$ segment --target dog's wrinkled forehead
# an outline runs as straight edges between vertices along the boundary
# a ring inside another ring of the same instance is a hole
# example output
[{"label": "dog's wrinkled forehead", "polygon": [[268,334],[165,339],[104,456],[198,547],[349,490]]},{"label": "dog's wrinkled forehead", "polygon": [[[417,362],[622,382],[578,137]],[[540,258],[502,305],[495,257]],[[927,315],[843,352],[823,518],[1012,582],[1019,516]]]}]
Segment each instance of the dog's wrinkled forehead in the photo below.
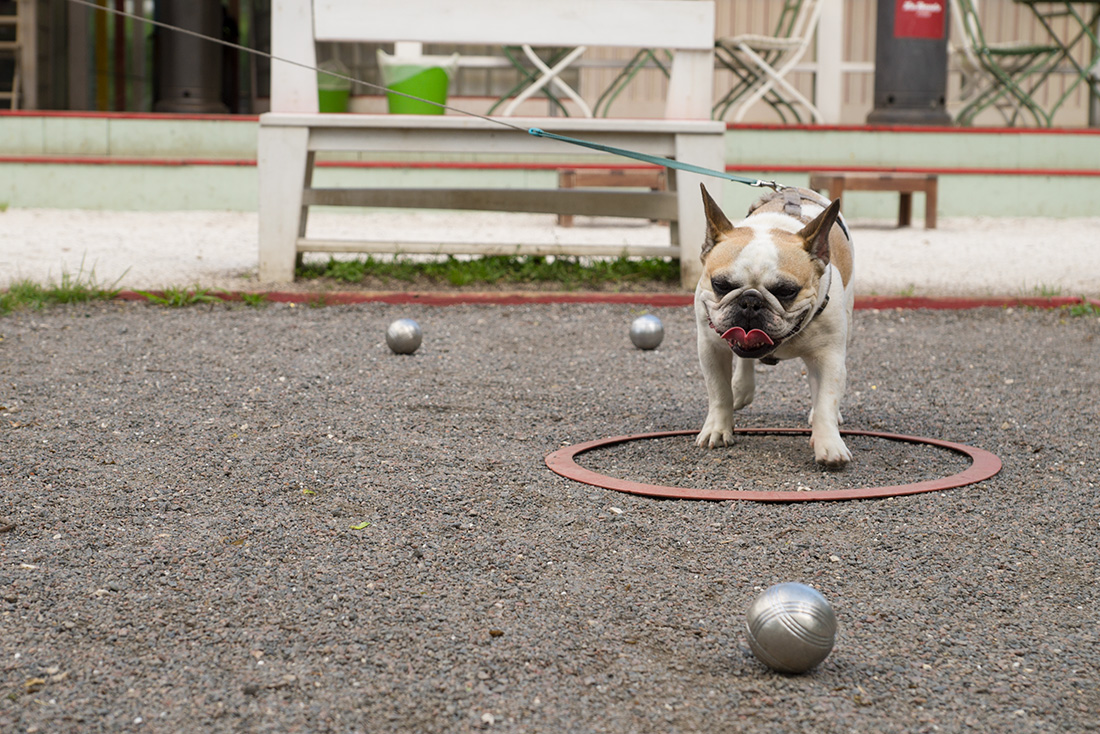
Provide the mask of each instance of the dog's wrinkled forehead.
[{"label": "dog's wrinkled forehead", "polygon": [[750,228],[735,228],[724,233],[718,238],[714,247],[707,255],[704,264],[704,270],[711,275],[728,270],[739,260],[742,253],[755,238],[755,232]]},{"label": "dog's wrinkled forehead", "polygon": [[705,273],[712,278],[720,274],[736,278],[744,282],[759,285],[778,272],[786,273],[799,283],[809,283],[815,275],[813,264],[804,247],[804,242],[797,233],[774,227],[767,221],[753,222],[750,218],[723,234],[707,257],[704,266]]}]

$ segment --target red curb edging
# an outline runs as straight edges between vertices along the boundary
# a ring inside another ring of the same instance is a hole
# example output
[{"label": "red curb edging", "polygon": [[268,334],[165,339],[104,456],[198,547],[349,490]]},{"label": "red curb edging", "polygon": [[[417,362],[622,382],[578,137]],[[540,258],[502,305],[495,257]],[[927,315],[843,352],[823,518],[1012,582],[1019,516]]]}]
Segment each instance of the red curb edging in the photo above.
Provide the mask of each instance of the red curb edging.
[{"label": "red curb edging", "polygon": [[[678,293],[520,292],[351,292],[305,293],[273,291],[252,293],[235,291],[206,294],[227,301],[242,301],[244,295],[264,295],[266,302],[322,305],[350,305],[370,303],[384,303],[392,305],[422,305],[431,306],[561,304],[578,303],[638,305],[656,307],[684,307],[693,305],[693,294]],[[1053,309],[1088,304],[1100,308],[1100,300],[1081,297],[1006,297],[984,298],[946,297],[861,296],[856,298],[856,310],[919,310],[963,310],[979,308],[1024,308]],[[149,300],[141,293],[130,290],[119,291],[116,298],[125,301]],[[163,297],[163,291],[147,291],[152,295]]]},{"label": "red curb edging", "polygon": [[[636,440],[696,435],[696,430],[681,430],[620,436],[595,440],[562,448],[546,455],[545,462],[550,471],[571,480],[620,492],[665,499],[683,499],[713,501],[733,500],[782,503],[884,498],[957,488],[989,479],[1001,470],[1002,462],[997,456],[983,449],[947,441],[874,431],[842,430],[840,434],[848,436],[865,436],[903,442],[929,445],[963,454],[971,458],[971,466],[961,472],[943,478],[901,485],[801,492],[773,490],[707,490],[646,484],[603,475],[581,467],[574,461],[574,457],[589,450]],[[809,428],[746,428],[734,430],[739,434],[797,435],[811,433]]]}]

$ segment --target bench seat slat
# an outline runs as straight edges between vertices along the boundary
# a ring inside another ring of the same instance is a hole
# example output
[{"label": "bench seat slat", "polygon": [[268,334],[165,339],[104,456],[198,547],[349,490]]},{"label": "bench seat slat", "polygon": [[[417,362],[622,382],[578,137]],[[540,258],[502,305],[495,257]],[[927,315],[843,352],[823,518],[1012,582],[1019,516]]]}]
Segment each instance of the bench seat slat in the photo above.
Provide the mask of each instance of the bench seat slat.
[{"label": "bench seat slat", "polygon": [[300,253],[320,253],[341,254],[364,253],[374,254],[475,255],[611,257],[625,256],[636,257],[660,257],[679,258],[681,249],[675,246],[649,245],[632,245],[626,246],[560,243],[556,244],[518,244],[459,242],[441,243],[436,241],[384,240],[341,240],[298,238],[296,250]]},{"label": "bench seat slat", "polygon": [[[496,121],[482,117],[456,114],[438,115],[369,114],[357,113],[324,113],[312,114],[268,112],[260,115],[260,124],[266,126],[291,126],[317,128],[345,128],[450,131],[486,130],[521,135],[533,127],[567,135],[591,132],[595,134],[610,133],[681,134],[724,134],[726,127],[725,122],[710,120],[662,118],[658,119],[555,117],[506,117]],[[520,129],[510,129],[504,125],[510,125]],[[544,143],[554,142],[543,139]]]},{"label": "bench seat slat", "polygon": [[391,188],[380,189],[360,188],[311,188],[304,191],[303,205],[313,205],[470,210],[542,213],[559,213],[594,216],[611,216],[669,220],[677,219],[677,199],[675,193],[644,191],[610,191],[539,189],[465,189]]},{"label": "bench seat slat", "polygon": [[[307,148],[312,151],[361,151],[435,153],[492,153],[531,156],[596,156],[609,157],[613,155],[584,147],[504,129],[470,129],[453,133],[436,129],[396,128],[385,126],[362,128],[345,126],[337,128],[311,128]],[[678,143],[681,136],[673,134],[649,134],[625,131],[617,133],[603,130],[593,130],[580,136],[586,141],[662,157],[675,158]]]}]

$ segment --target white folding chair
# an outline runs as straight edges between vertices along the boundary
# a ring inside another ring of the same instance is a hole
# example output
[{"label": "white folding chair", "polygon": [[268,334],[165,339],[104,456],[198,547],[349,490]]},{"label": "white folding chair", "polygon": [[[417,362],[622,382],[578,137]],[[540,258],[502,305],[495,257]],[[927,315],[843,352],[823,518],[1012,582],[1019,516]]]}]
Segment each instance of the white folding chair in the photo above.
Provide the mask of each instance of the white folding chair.
[{"label": "white folding chair", "polygon": [[714,107],[714,118],[723,120],[730,109],[734,107],[733,122],[741,121],[752,106],[762,100],[774,108],[783,121],[787,121],[784,108],[799,122],[803,121],[795,105],[803,107],[815,122],[823,122],[823,117],[814,104],[786,79],[787,74],[801,61],[813,39],[821,12],[820,0],[785,0],[774,35],[743,34],[716,39],[716,57],[721,65],[733,73],[736,81]]}]

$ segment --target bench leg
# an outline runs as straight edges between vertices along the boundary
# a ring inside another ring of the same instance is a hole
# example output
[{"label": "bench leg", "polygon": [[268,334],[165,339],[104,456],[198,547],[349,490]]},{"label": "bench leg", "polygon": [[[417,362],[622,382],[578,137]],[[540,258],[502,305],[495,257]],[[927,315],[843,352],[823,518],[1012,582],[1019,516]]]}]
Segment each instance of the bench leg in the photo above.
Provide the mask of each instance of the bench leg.
[{"label": "bench leg", "polygon": [[933,181],[925,191],[925,229],[935,229],[937,226],[937,208],[938,204],[937,187],[937,182]]},{"label": "bench leg", "polygon": [[[844,180],[835,178],[828,181],[827,190],[828,192],[827,197],[830,201],[835,200],[840,201],[842,198],[844,191]],[[843,211],[843,202],[841,201],[840,206],[842,213]]]},{"label": "bench leg", "polygon": [[[653,192],[658,192],[668,190],[668,173],[666,168],[658,173],[658,184],[650,189]],[[671,227],[671,222],[667,220],[652,220],[651,218],[650,222],[662,226],[667,226]]]},{"label": "bench leg", "polygon": [[[703,182],[715,202],[722,202],[723,179],[680,171],[675,171],[669,178],[669,186],[676,189],[678,218],[670,227],[673,237],[673,244],[679,244],[680,258],[681,286],[688,290],[694,290],[702,273],[701,252],[706,232],[706,222],[699,185]],[[714,170],[725,171],[725,141],[720,135],[676,135],[675,159]]]},{"label": "bench leg", "polygon": [[[572,170],[559,171],[559,188],[566,188],[570,189],[576,187],[576,171]],[[572,227],[574,223],[574,217],[570,214],[557,214],[557,225],[563,227]]]},{"label": "bench leg", "polygon": [[899,205],[898,224],[899,228],[911,226],[912,203],[912,193],[906,192],[901,192],[899,199]]},{"label": "bench leg", "polygon": [[307,153],[308,129],[292,127],[260,127],[258,137],[258,161],[259,281],[271,283],[286,283],[294,280],[298,236],[304,224],[302,216],[303,187],[307,184],[308,168]]},{"label": "bench leg", "polygon": [[[313,187],[313,176],[315,169],[315,151],[308,151],[306,155],[306,166],[304,180],[304,187],[308,189]],[[298,227],[298,237],[303,239],[306,235],[309,213],[309,206],[301,205]],[[297,251],[297,247],[295,247],[295,270],[303,265],[303,253]]]}]

